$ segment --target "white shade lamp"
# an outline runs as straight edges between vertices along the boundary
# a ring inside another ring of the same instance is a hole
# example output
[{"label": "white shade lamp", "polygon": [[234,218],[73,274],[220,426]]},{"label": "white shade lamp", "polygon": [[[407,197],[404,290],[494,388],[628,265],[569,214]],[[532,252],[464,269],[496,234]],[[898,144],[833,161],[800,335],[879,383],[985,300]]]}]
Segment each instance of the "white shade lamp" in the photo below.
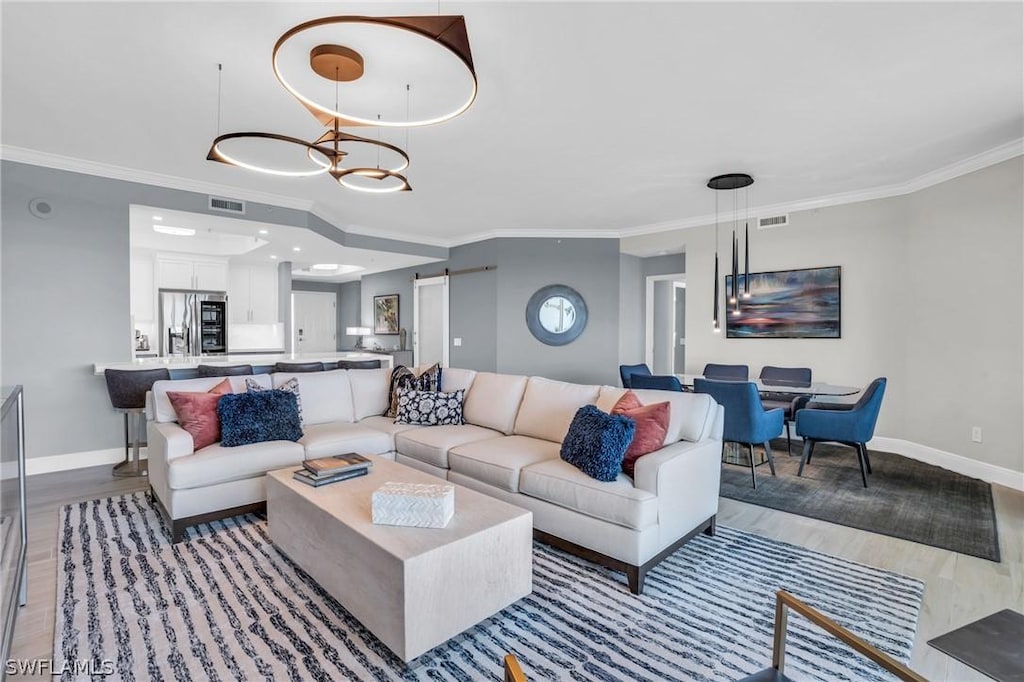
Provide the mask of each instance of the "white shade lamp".
[{"label": "white shade lamp", "polygon": [[349,336],[356,336],[357,338],[355,347],[358,349],[363,349],[363,338],[372,334],[372,330],[368,327],[346,327],[345,333]]}]

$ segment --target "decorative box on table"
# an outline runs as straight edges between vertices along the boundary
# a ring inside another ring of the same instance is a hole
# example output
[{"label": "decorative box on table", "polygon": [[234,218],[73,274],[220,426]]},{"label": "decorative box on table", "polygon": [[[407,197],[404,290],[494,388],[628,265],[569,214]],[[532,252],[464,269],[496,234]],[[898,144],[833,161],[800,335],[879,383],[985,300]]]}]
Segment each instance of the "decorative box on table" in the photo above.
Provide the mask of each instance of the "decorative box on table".
[{"label": "decorative box on table", "polygon": [[373,524],[437,528],[446,527],[454,514],[454,486],[449,484],[428,484],[393,482],[386,482],[372,494],[371,503]]}]

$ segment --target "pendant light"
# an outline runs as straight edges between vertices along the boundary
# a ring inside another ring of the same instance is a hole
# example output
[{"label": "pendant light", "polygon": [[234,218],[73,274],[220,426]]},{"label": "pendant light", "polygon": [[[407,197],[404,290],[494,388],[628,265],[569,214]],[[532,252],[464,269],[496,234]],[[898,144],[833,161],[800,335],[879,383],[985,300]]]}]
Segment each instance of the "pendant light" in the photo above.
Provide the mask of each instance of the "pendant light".
[{"label": "pendant light", "polygon": [[[732,270],[732,278],[731,287],[726,287],[726,294],[733,315],[740,313],[740,299],[750,297],[749,280],[749,222],[745,226],[744,261],[745,267],[743,293],[739,292],[739,242],[737,233],[738,221],[738,210],[737,197],[734,193],[733,198]],[[749,187],[754,181],[750,175],[742,173],[730,173],[713,177],[707,183],[708,188],[718,191],[735,191]],[[716,194],[715,211],[715,247],[714,304],[713,331],[720,332],[719,303],[719,259],[718,255],[720,212],[719,194]]]}]

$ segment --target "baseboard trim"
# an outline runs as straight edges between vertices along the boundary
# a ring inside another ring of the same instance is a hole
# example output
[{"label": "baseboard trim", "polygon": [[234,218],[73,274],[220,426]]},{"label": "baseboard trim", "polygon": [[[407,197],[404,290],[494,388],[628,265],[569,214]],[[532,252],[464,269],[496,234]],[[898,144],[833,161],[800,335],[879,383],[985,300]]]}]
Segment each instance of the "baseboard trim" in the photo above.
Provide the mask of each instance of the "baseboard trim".
[{"label": "baseboard trim", "polygon": [[[25,463],[26,476],[30,476],[102,465],[107,464],[112,465],[124,460],[124,450],[120,448],[105,449],[40,457],[28,458]],[[147,451],[144,446],[140,451],[140,459],[147,459]]]},{"label": "baseboard trim", "polygon": [[869,449],[890,452],[969,476],[1024,492],[1024,473],[972,459],[953,453],[903,439],[884,437],[875,437],[868,444]]}]

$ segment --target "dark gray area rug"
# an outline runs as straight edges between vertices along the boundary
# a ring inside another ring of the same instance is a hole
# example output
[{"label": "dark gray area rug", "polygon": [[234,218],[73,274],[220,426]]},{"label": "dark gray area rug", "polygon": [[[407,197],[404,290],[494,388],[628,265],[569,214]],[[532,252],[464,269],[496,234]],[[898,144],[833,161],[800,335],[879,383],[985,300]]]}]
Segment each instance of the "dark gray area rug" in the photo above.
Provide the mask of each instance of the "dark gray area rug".
[{"label": "dark gray area rug", "polygon": [[802,478],[798,476],[800,442],[794,442],[794,455],[787,456],[784,441],[774,448],[777,476],[772,478],[767,465],[757,466],[758,487],[752,488],[749,466],[723,464],[721,495],[728,498],[916,542],[998,562],[1000,553],[991,487],[989,483],[895,454],[876,451],[869,452],[873,473],[868,476],[869,488],[863,488],[856,453],[852,448],[828,444],[818,444]]},{"label": "dark gray area rug", "polygon": [[[54,670],[76,661],[94,662],[98,671],[107,660],[112,676],[62,675],[60,680],[199,682],[370,680],[374,682],[501,682],[503,655],[514,652],[530,680],[589,682],[714,682],[740,679],[771,664],[775,592],[785,588],[903,663],[910,659],[924,588],[919,580],[722,526],[715,538],[699,535],[648,573],[645,595],[630,594],[623,573],[610,571],[541,544],[534,545],[532,594],[420,657],[413,668],[406,667],[320,586],[273,546],[263,516],[246,515],[193,527],[183,543],[169,544],[155,507],[141,493],[65,506],[59,513]],[[889,674],[800,617],[790,617],[786,673],[803,682],[892,682]]]},{"label": "dark gray area rug", "polygon": [[999,682],[1024,682],[1024,615],[1008,608],[946,634],[930,640],[928,644]]}]

